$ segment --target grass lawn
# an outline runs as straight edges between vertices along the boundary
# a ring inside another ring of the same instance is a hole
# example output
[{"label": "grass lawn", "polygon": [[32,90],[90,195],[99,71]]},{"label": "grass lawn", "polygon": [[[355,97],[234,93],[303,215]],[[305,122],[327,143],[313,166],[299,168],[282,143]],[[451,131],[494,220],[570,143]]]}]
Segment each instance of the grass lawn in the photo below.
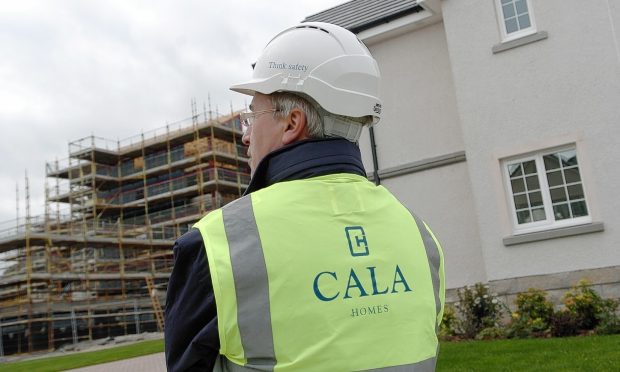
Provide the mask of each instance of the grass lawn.
[{"label": "grass lawn", "polygon": [[[620,371],[620,335],[544,339],[447,342],[442,342],[436,371],[610,371]],[[0,371],[56,371],[76,368],[155,353],[163,351],[163,340],[153,340],[98,351],[78,353],[70,355],[17,362],[0,364]]]},{"label": "grass lawn", "polygon": [[437,371],[620,371],[620,334],[610,336],[601,336],[537,339],[450,342],[442,343],[437,366]]},{"label": "grass lawn", "polygon": [[68,355],[9,363],[0,363],[0,370],[4,372],[9,371],[26,371],[30,372],[41,371],[59,371],[77,368],[141,356],[161,352],[163,352],[164,348],[163,340],[151,340],[112,348],[89,352],[85,352]]}]

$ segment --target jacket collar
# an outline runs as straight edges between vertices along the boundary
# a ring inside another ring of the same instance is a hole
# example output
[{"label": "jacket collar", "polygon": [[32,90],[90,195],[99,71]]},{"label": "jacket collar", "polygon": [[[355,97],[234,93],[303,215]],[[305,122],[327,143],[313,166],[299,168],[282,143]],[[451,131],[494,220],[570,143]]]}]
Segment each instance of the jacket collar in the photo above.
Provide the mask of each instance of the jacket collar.
[{"label": "jacket collar", "polygon": [[339,138],[328,138],[326,139],[313,139],[300,141],[283,147],[268,154],[259,164],[244,195],[250,193],[279,182],[309,178],[323,175],[339,173],[351,173],[367,177],[362,163],[360,150],[357,145],[345,139]]}]

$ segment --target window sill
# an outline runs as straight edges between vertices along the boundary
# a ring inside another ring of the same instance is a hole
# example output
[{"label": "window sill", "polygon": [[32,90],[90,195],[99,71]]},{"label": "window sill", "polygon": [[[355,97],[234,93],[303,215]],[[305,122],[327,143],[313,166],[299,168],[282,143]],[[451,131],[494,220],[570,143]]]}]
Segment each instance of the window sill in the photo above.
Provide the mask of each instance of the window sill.
[{"label": "window sill", "polygon": [[493,54],[499,53],[504,51],[528,44],[541,40],[548,38],[548,33],[545,31],[542,31],[532,34],[512,40],[500,43],[493,46],[492,49]]},{"label": "window sill", "polygon": [[604,226],[603,222],[593,222],[588,224],[575,226],[526,234],[509,236],[504,238],[503,241],[504,246],[509,246],[545,240],[563,237],[585,234],[604,231]]}]

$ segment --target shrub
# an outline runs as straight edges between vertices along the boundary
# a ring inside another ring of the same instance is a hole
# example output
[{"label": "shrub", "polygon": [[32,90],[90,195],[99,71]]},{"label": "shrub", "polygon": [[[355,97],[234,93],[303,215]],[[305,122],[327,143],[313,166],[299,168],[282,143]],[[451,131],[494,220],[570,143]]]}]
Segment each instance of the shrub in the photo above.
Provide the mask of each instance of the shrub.
[{"label": "shrub", "polygon": [[507,331],[508,337],[530,337],[533,335],[539,335],[543,334],[549,330],[553,313],[553,305],[546,297],[546,292],[538,289],[530,288],[527,292],[519,293],[515,301],[518,310],[512,314],[512,320]]},{"label": "shrub", "polygon": [[457,317],[455,309],[452,306],[446,305],[444,311],[441,323],[439,329],[439,338],[443,340],[449,339],[457,334],[459,330],[459,320]]},{"label": "shrub", "polygon": [[568,310],[577,317],[579,329],[586,330],[591,330],[597,327],[600,321],[599,318],[601,313],[605,311],[605,302],[596,291],[591,288],[589,281],[581,279],[569,292],[564,295],[564,304]]},{"label": "shrub", "polygon": [[475,337],[476,340],[489,340],[505,338],[506,337],[506,333],[504,329],[499,327],[493,326],[495,327],[488,327],[481,330]]},{"label": "shrub", "polygon": [[555,337],[562,337],[573,336],[577,334],[579,329],[578,325],[579,321],[577,317],[573,312],[564,309],[559,311],[554,312],[551,318],[551,335]]},{"label": "shrub", "polygon": [[473,338],[482,330],[486,328],[495,327],[499,326],[498,322],[502,314],[502,305],[495,295],[489,293],[489,287],[477,282],[473,287],[466,286],[464,289],[457,291],[459,302],[456,306],[461,316],[461,329],[465,337],[469,338]]},{"label": "shrub", "polygon": [[611,334],[620,333],[620,319],[616,313],[619,305],[618,301],[613,299],[604,300],[602,310],[597,316],[599,322],[596,328],[596,334]]}]

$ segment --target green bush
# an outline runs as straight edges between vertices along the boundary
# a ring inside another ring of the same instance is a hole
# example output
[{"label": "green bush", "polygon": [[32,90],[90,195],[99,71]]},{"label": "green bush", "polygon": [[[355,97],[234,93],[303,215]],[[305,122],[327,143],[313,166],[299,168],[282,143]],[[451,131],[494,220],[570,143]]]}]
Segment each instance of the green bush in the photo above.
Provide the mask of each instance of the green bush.
[{"label": "green bush", "polygon": [[553,304],[547,299],[547,293],[542,290],[531,288],[524,292],[517,294],[515,301],[516,311],[511,314],[511,320],[506,328],[500,322],[502,315],[507,308],[495,295],[490,293],[488,286],[478,283],[473,286],[467,286],[457,291],[459,301],[454,308],[447,306],[443,317],[439,335],[441,339],[448,340],[456,338],[483,339],[545,337],[551,336],[558,337],[574,336],[580,333],[615,334],[620,332],[620,318],[617,313],[620,303],[613,299],[603,299],[590,285],[587,280],[581,280],[563,296],[564,309],[554,312]]},{"label": "green bush", "polygon": [[620,319],[616,312],[618,308],[619,304],[617,300],[611,299],[604,300],[602,310],[597,316],[599,322],[595,330],[597,334],[613,334],[620,333]]},{"label": "green bush", "polygon": [[590,283],[586,280],[582,279],[568,292],[564,296],[563,302],[567,310],[574,314],[578,320],[578,327],[582,330],[592,330],[596,328],[600,322],[600,316],[605,310],[605,302],[595,290],[590,287]]},{"label": "green bush", "polygon": [[558,311],[554,312],[551,321],[551,335],[555,337],[564,337],[573,336],[577,334],[579,329],[579,320],[575,314],[567,309],[565,309]]},{"label": "green bush", "polygon": [[502,315],[503,309],[502,304],[494,294],[489,293],[489,287],[481,283],[477,283],[472,287],[467,286],[463,289],[457,291],[459,302],[456,306],[461,317],[460,322],[460,327],[463,334],[466,338],[473,338],[482,330],[486,328],[499,327],[499,321]]},{"label": "green bush", "polygon": [[527,292],[519,293],[515,301],[518,310],[512,314],[512,320],[507,331],[507,337],[513,337],[524,338],[528,337],[545,335],[548,331],[550,327],[553,314],[553,304],[546,298],[547,293],[541,290],[530,288]]},{"label": "green bush", "polygon": [[493,327],[488,327],[481,330],[475,337],[476,340],[486,340],[501,339],[506,337],[506,332],[503,328],[495,326]]},{"label": "green bush", "polygon": [[449,305],[445,305],[444,311],[441,323],[439,329],[439,338],[443,340],[449,340],[459,332],[459,320],[453,307]]}]

